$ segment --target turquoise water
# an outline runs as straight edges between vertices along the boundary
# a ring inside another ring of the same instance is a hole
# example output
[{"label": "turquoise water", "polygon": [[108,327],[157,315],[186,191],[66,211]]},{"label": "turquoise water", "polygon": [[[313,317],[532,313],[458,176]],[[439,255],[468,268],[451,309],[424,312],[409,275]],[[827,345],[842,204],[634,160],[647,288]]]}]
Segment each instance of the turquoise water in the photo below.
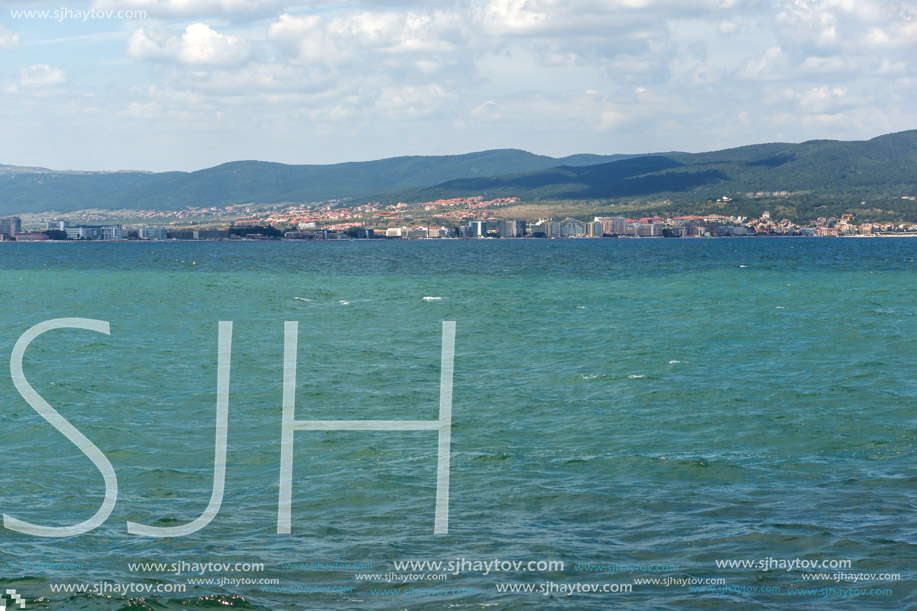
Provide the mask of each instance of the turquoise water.
[{"label": "turquoise water", "polygon": [[[363,242],[324,243],[10,244],[0,246],[0,444],[3,468],[0,512],[50,527],[74,524],[93,516],[105,496],[102,477],[90,461],[18,396],[6,364],[19,335],[49,318],[82,317],[110,322],[110,336],[81,330],[54,330],[34,340],[25,356],[25,374],[36,391],[105,453],[117,473],[120,495],[109,520],[91,533],[68,539],[38,538],[0,528],[0,588],[17,590],[34,609],[200,608],[285,609],[903,609],[917,605],[917,374],[917,240],[721,239],[683,240]],[[441,323],[456,320],[449,535],[433,535],[437,442],[433,432],[296,432],[291,535],[277,535],[284,321],[300,321],[296,419],[434,420],[438,416]],[[234,321],[225,496],[212,524],[187,537],[152,540],[127,534],[126,521],[169,527],[193,521],[208,504],[213,476],[218,321]],[[444,581],[366,582],[356,575],[399,573],[393,562],[457,560],[564,561],[564,570],[465,571]],[[901,579],[805,580],[802,575],[840,570],[717,568],[717,559],[850,560],[846,574],[899,574]],[[184,584],[188,591],[158,595],[53,593],[52,584]],[[264,571],[131,571],[128,563],[263,563]],[[634,584],[636,578],[725,579],[719,591],[697,592],[686,586]],[[578,584],[632,585],[632,591],[543,595],[537,588]],[[188,577],[271,579],[296,592],[264,591],[259,584],[193,585]],[[658,572],[578,571],[574,564],[668,565]],[[283,568],[288,563],[360,563],[374,568]],[[891,589],[891,595],[824,593],[824,589]],[[20,567],[11,563],[80,563],[82,568]],[[471,592],[403,595],[409,587]],[[499,592],[506,585],[535,585],[535,592]],[[301,590],[324,587],[352,590],[308,593]]]}]

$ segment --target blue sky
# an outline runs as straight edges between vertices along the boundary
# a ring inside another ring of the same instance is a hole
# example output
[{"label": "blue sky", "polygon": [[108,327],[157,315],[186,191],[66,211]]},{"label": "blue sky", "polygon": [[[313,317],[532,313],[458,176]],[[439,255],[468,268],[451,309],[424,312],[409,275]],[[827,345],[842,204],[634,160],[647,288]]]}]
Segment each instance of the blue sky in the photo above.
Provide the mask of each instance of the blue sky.
[{"label": "blue sky", "polygon": [[[241,158],[296,163],[329,163],[414,154],[449,154],[509,147],[555,156],[584,152],[704,151],[761,142],[817,139],[862,139],[917,127],[917,62],[917,0],[512,0],[360,2],[333,0],[298,3],[244,0],[99,0],[56,4],[0,1],[0,163],[71,169],[194,170]],[[51,11],[49,18],[13,14],[20,10]],[[86,18],[78,12],[91,10],[116,13]],[[117,11],[145,11],[143,18]]]}]

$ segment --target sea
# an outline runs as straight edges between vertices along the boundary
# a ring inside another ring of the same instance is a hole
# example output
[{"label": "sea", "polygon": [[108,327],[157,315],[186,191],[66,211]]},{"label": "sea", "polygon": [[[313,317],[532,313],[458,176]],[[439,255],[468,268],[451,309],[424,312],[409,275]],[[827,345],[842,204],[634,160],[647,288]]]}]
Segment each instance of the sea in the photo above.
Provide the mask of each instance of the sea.
[{"label": "sea", "polygon": [[[452,610],[917,609],[917,239],[724,238],[664,239],[0,244],[0,514],[0,601],[9,609],[447,609]],[[278,533],[287,322],[297,322],[296,379],[290,390],[297,421],[436,421],[442,408],[444,322],[455,322],[449,450],[448,532],[435,533],[440,434],[435,430],[293,430],[290,533]],[[9,528],[11,518],[53,528],[80,524],[97,514],[106,496],[106,481],[85,452],[32,408],[13,382],[18,341],[24,377],[34,392],[104,455],[117,478],[117,501],[104,523],[76,537],[35,536]],[[204,528],[183,536],[152,538],[128,533],[127,522],[166,528],[192,523],[208,508],[214,484],[220,323],[232,321],[224,490],[218,511]],[[110,333],[87,329],[61,318],[104,321]]]}]

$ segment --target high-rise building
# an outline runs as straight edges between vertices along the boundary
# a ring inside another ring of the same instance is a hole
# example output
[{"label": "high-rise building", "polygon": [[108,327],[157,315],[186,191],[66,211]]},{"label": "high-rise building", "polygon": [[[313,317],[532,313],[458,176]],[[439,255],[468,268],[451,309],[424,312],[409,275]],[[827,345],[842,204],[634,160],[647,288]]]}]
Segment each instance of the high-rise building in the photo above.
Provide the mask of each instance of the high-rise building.
[{"label": "high-rise building", "polygon": [[586,231],[585,224],[573,218],[568,218],[560,223],[560,237],[578,237],[586,235]]},{"label": "high-rise building", "polygon": [[622,235],[626,233],[627,227],[627,223],[625,217],[595,217],[593,222],[599,222],[602,226],[602,230],[603,234],[616,235]]},{"label": "high-rise building", "polygon": [[0,239],[13,239],[19,233],[21,233],[21,219],[18,217],[8,217],[4,218],[0,218]]},{"label": "high-rise building", "polygon": [[534,237],[557,238],[561,237],[560,231],[561,223],[556,222],[549,219],[538,219],[540,220],[531,227],[532,234]]},{"label": "high-rise building", "polygon": [[634,233],[639,237],[656,237],[662,235],[662,225],[657,223],[647,223],[636,221],[638,222],[633,223],[634,227]]},{"label": "high-rise building", "polygon": [[486,236],[488,229],[487,225],[487,221],[483,220],[472,220],[470,224],[472,228],[473,235],[477,237]]},{"label": "high-rise building", "polygon": [[511,219],[509,220],[503,220],[499,222],[498,231],[500,237],[507,238],[525,237],[526,224],[525,220]]},{"label": "high-rise building", "polygon": [[123,230],[121,225],[111,225],[102,227],[102,239],[106,241],[120,241],[124,239],[123,234]]}]

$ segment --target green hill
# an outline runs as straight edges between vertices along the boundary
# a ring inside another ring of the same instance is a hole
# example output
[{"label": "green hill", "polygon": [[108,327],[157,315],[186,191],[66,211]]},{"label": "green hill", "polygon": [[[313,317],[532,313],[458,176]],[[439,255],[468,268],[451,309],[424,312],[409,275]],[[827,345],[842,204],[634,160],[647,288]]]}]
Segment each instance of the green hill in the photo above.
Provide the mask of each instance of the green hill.
[{"label": "green hill", "polygon": [[[819,140],[798,144],[770,143],[697,154],[675,153],[635,156],[576,155],[564,158],[553,158],[510,149],[438,157],[420,156],[328,165],[289,165],[252,161],[233,162],[196,172],[142,173],[55,172],[47,169],[0,166],[0,214],[95,208],[168,210],[245,203],[315,202],[334,199],[355,201],[412,202],[464,196],[517,196],[530,203],[583,202],[596,209],[625,204],[629,210],[647,209],[684,214],[715,211],[743,215],[757,214],[764,205],[779,215],[802,221],[866,202],[870,217],[917,219],[917,203],[903,197],[917,196],[917,131],[907,131],[856,142]],[[728,195],[728,204],[715,201]]]},{"label": "green hill", "polygon": [[917,194],[917,130],[878,137],[864,142],[814,141],[798,144],[761,144],[701,154],[678,154],[646,156],[583,167],[560,167],[510,175],[454,180],[429,188],[394,194],[395,197],[419,200],[480,194],[491,196],[517,196],[527,200],[568,200],[669,199],[675,201],[694,201],[726,195],[732,196],[752,192],[784,191],[832,196],[879,196],[890,197]]},{"label": "green hill", "polygon": [[[583,167],[559,167],[500,176],[459,179],[431,187],[382,195],[382,201],[425,201],[445,198],[481,195],[491,198],[516,196],[529,203],[543,203],[548,207],[559,202],[585,202],[596,212],[613,213],[615,205],[627,204],[627,213],[650,212],[669,215],[715,213],[743,216],[758,216],[765,208],[782,218],[801,221],[852,211],[872,220],[917,220],[917,202],[903,198],[917,196],[917,130],[881,136],[868,141],[854,142],[820,140],[798,144],[770,143],[697,154],[679,153],[638,157]],[[727,202],[717,202],[725,195]]]},{"label": "green hill", "polygon": [[329,165],[290,165],[253,161],[238,161],[195,172],[146,173],[142,172],[61,172],[39,168],[0,167],[0,214],[52,211],[69,211],[93,208],[168,210],[245,203],[312,202],[333,199],[351,199],[419,187],[425,187],[460,178],[483,177],[551,168],[562,164],[581,165],[631,157],[627,155],[581,155],[560,159],[537,155],[519,150],[508,149],[449,156],[416,156]]}]

